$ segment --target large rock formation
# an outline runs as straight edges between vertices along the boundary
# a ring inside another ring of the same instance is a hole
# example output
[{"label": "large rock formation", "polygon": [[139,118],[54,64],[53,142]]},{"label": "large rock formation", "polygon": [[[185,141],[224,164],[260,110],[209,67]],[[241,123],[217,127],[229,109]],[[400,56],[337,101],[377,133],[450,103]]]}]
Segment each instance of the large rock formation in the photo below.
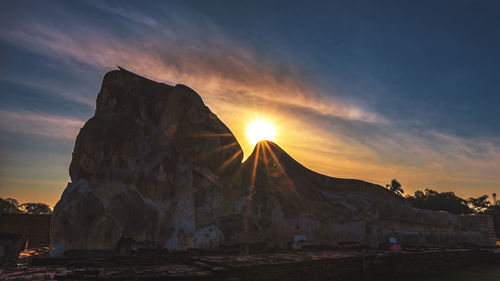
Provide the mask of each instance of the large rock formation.
[{"label": "large rock formation", "polygon": [[55,208],[51,226],[51,248],[55,255],[69,249],[112,249],[128,241],[134,241],[136,247],[158,247],[170,249],[209,248],[246,243],[260,243],[270,247],[288,247],[297,239],[302,243],[325,245],[354,242],[375,246],[390,236],[395,236],[408,243],[420,244],[437,243],[492,243],[483,239],[490,234],[488,230],[478,231],[478,225],[487,230],[489,221],[482,218],[464,218],[444,212],[435,212],[416,209],[405,204],[404,199],[377,185],[357,180],[331,178],[306,169],[272,142],[260,142],[247,160],[241,164],[243,154],[239,144],[231,132],[204,104],[200,96],[188,87],[181,85],[172,86],[155,82],[121,69],[106,74],[98,97],[95,115],[82,128],[77,138],[70,167],[71,180]]}]

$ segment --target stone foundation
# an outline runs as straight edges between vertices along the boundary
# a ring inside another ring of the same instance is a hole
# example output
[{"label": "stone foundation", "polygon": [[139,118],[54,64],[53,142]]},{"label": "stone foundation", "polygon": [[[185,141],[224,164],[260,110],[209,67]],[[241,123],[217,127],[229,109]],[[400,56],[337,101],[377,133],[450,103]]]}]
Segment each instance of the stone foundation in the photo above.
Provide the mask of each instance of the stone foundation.
[{"label": "stone foundation", "polygon": [[17,234],[22,236],[28,240],[28,248],[36,248],[50,245],[50,227],[51,215],[40,215],[18,214],[0,214],[0,232]]}]

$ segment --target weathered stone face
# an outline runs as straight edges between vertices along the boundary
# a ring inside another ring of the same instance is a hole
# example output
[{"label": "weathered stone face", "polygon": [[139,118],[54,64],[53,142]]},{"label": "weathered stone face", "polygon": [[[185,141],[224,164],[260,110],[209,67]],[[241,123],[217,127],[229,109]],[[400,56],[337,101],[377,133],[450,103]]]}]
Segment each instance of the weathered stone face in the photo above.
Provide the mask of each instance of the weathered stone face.
[{"label": "weathered stone face", "polygon": [[70,167],[71,180],[55,208],[51,225],[51,245],[53,254],[59,254],[68,249],[111,249],[134,241],[130,247],[158,247],[171,249],[210,248],[243,243],[262,243],[270,247],[286,247],[306,244],[329,245],[354,242],[375,246],[391,237],[413,244],[449,242],[454,243],[483,243],[490,232],[476,229],[479,224],[487,229],[487,222],[473,218],[462,219],[444,212],[435,212],[416,209],[404,203],[404,199],[380,186],[358,180],[331,178],[306,169],[273,142],[260,142],[247,160],[241,164],[243,153],[233,134],[203,103],[199,95],[186,86],[178,85],[174,87],[149,80],[124,70],[106,73],[98,98],[95,115],[82,128],[77,138]]},{"label": "weathered stone face", "polygon": [[[241,148],[230,131],[203,103],[200,96],[184,85],[170,86],[152,81],[123,70],[106,73],[97,101],[96,114],[85,124],[77,138],[70,168],[71,183],[67,187],[56,207],[51,227],[52,245],[56,252],[69,249],[113,249],[121,238],[131,238],[139,244],[176,249],[198,246],[194,238],[204,225],[212,220],[216,214],[222,186],[213,183],[216,179],[221,181],[232,176],[239,168],[243,155]],[[213,248],[223,239],[219,232],[215,237]],[[207,246],[207,239],[199,239],[201,244]],[[213,176],[212,182],[206,176]]]},{"label": "weathered stone face", "polygon": [[424,236],[433,231],[459,231],[460,227],[456,216],[443,212],[434,212],[416,209],[406,205],[403,198],[380,186],[358,180],[342,179],[327,177],[309,170],[296,161],[274,143],[267,141],[258,143],[252,155],[242,165],[241,182],[246,184],[247,194],[251,194],[244,202],[246,216],[244,220],[257,223],[256,231],[246,231],[255,235],[248,240],[261,239],[268,242],[271,246],[284,247],[292,241],[294,237],[306,237],[309,244],[324,245],[337,245],[341,243],[358,243],[376,246],[380,242],[385,243],[390,236],[408,240],[405,236]]}]

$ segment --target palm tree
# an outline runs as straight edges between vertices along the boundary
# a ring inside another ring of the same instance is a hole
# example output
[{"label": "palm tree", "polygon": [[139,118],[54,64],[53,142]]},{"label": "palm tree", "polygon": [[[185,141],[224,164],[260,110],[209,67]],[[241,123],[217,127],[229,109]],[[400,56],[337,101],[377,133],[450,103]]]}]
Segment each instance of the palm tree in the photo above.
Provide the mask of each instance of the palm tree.
[{"label": "palm tree", "polygon": [[401,195],[405,192],[404,191],[402,188],[400,183],[395,179],[394,178],[391,182],[391,184],[386,184],[386,187],[393,192],[399,195]]}]

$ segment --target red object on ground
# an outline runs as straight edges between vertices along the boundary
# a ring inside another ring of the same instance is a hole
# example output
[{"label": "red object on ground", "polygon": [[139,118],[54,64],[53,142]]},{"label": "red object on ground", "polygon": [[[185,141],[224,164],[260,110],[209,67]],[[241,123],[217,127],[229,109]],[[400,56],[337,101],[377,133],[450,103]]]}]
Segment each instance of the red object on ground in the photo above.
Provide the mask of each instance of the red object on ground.
[{"label": "red object on ground", "polygon": [[402,252],[402,248],[401,244],[397,243],[393,243],[395,244],[390,244],[390,251],[393,253],[398,253]]}]

